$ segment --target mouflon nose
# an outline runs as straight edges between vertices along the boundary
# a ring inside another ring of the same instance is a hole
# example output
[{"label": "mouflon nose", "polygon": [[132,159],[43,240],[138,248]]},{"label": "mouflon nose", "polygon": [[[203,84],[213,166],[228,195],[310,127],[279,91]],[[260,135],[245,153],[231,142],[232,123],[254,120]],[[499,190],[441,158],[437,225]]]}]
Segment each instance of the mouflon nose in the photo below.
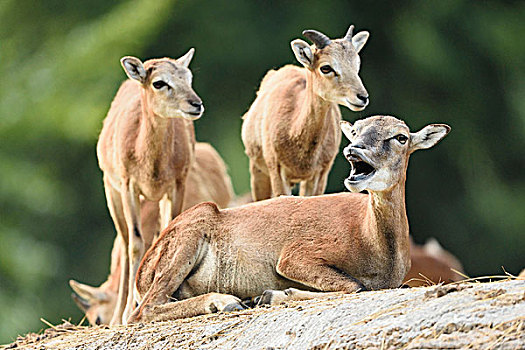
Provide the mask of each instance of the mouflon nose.
[{"label": "mouflon nose", "polygon": [[193,107],[194,107],[199,110],[202,109],[203,105],[202,107],[202,101],[198,100],[188,100],[187,102]]},{"label": "mouflon nose", "polygon": [[348,146],[343,149],[343,153],[344,157],[348,159],[349,158],[351,153],[350,148],[350,146]]},{"label": "mouflon nose", "polygon": [[368,101],[369,96],[368,95],[358,94],[357,93],[357,98],[363,102],[365,105]]},{"label": "mouflon nose", "polygon": [[356,160],[360,157],[356,149],[365,149],[365,147],[363,145],[359,144],[351,144],[344,148],[343,153],[344,157],[349,161],[353,161]]}]

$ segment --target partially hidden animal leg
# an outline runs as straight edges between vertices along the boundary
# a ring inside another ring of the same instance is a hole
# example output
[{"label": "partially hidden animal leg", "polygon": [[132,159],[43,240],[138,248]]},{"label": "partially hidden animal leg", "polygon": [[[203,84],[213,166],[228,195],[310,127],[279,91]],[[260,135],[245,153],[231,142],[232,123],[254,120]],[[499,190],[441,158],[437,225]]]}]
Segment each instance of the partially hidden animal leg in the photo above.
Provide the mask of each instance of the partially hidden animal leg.
[{"label": "partially hidden animal leg", "polygon": [[313,259],[304,259],[306,252],[293,248],[284,251],[277,265],[277,272],[284,277],[304,285],[320,292],[309,292],[297,290],[292,288],[285,291],[278,291],[268,290],[264,292],[263,297],[259,300],[259,304],[278,304],[290,300],[304,300],[323,296],[325,292],[340,292],[349,293],[367,290],[363,283],[337,267],[333,265],[327,265],[324,261],[320,261]]},{"label": "partially hidden animal leg", "polygon": [[281,195],[291,195],[291,188],[290,184],[286,178],[285,169],[278,165],[273,166],[269,166],[269,174],[271,183],[272,191],[272,197],[277,197]]},{"label": "partially hidden animal leg", "polygon": [[134,308],[136,299],[134,281],[141,260],[144,254],[144,241],[142,235],[140,215],[140,200],[138,192],[133,181],[129,180],[126,184],[122,186],[121,194],[123,207],[127,225],[129,241],[128,248],[129,264],[128,293],[126,305],[123,315],[123,324],[128,318]]},{"label": "partially hidden animal leg", "polygon": [[299,195],[302,196],[310,196],[314,195],[314,192],[317,187],[318,183],[318,176],[314,176],[312,179],[301,181],[300,186]]},{"label": "partially hidden animal leg", "polygon": [[251,187],[252,193],[252,197],[253,201],[258,201],[271,198],[272,194],[272,189],[270,180],[269,176],[260,169],[257,166],[253,160],[250,160]]},{"label": "partially hidden animal leg", "polygon": [[262,295],[255,298],[254,302],[255,306],[266,305],[278,305],[286,302],[293,301],[312,300],[310,299],[326,298],[343,295],[345,293],[339,292],[315,292],[307,291],[293,288],[289,288],[283,291],[277,290],[268,290],[264,291]]},{"label": "partially hidden animal leg", "polygon": [[120,242],[123,246],[120,250],[121,259],[120,270],[120,279],[118,288],[116,305],[111,319],[110,324],[122,324],[122,316],[125,308],[128,291],[128,270],[129,272],[128,252],[127,247],[129,243],[128,231],[125,218],[122,204],[121,195],[112,185],[107,175],[104,175],[104,185],[108,208],[116,229],[118,235],[121,237]]},{"label": "partially hidden animal leg", "polygon": [[135,317],[135,312],[130,319],[129,323],[137,322],[139,320],[142,322],[165,321],[196,316],[218,312],[226,312],[246,309],[248,307],[242,303],[240,299],[232,295],[217,293],[209,293],[203,295],[179,301],[165,303],[152,305],[142,308],[140,318]]},{"label": "partially hidden animal leg", "polygon": [[[181,285],[193,269],[206,254],[208,234],[197,228],[191,227],[182,228],[172,223],[163,233],[162,239],[157,240],[148,251],[144,257],[137,275],[137,287],[141,301],[129,318],[129,322],[147,321],[157,319],[155,314],[159,309],[161,314],[165,314],[165,309],[157,307],[170,301],[170,297]],[[159,316],[161,319],[168,316]]]},{"label": "partially hidden animal leg", "polygon": [[330,166],[318,176],[318,178],[313,189],[312,195],[321,195],[325,192],[327,185],[329,171],[332,167]]},{"label": "partially hidden animal leg", "polygon": [[182,212],[184,202],[184,198],[186,186],[186,178],[183,180],[176,181],[176,185],[169,198],[172,203],[170,217],[171,215],[170,221],[172,220]]},{"label": "partially hidden animal leg", "polygon": [[166,228],[171,220],[172,206],[173,203],[171,201],[168,197],[168,193],[160,200],[159,205],[159,222],[160,232]]}]

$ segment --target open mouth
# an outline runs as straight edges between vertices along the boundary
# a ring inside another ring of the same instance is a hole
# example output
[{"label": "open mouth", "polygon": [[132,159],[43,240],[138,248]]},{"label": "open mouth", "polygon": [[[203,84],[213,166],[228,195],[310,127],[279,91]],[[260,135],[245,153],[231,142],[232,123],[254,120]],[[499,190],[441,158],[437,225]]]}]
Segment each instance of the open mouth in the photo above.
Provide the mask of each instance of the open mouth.
[{"label": "open mouth", "polygon": [[375,173],[375,168],[363,160],[359,157],[352,155],[349,160],[352,168],[348,180],[351,182],[356,182],[361,181],[371,176]]}]

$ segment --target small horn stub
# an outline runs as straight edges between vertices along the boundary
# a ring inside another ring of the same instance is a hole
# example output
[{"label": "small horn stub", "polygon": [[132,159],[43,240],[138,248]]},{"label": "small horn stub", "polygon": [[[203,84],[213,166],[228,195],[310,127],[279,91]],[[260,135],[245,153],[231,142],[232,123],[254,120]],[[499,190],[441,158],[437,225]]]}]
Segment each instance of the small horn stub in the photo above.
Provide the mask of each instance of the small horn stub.
[{"label": "small horn stub", "polygon": [[313,42],[318,49],[322,49],[330,44],[331,42],[330,38],[322,33],[318,31],[314,30],[304,30],[302,33],[303,35]]},{"label": "small horn stub", "polygon": [[354,25],[350,25],[349,29],[348,29],[346,34],[344,38],[345,39],[351,42],[352,40],[353,35]]}]

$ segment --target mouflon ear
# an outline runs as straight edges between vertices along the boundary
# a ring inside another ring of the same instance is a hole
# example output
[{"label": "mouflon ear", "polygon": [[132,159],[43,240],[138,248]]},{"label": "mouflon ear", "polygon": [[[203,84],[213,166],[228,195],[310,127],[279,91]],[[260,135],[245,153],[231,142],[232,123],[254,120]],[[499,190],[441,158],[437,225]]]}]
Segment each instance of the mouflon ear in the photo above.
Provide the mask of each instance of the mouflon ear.
[{"label": "mouflon ear", "polygon": [[94,300],[103,301],[107,301],[108,297],[106,293],[102,290],[100,288],[91,286],[78,282],[74,280],[69,281],[70,286],[77,295],[88,302]]},{"label": "mouflon ear", "polygon": [[350,140],[352,136],[351,130],[352,128],[352,124],[347,121],[342,120],[341,122],[340,120],[340,126],[343,133],[346,137]]},{"label": "mouflon ear", "polygon": [[314,55],[313,54],[309,44],[304,41],[300,39],[296,39],[291,42],[291,46],[293,51],[296,58],[301,64],[307,68],[313,68]]},{"label": "mouflon ear", "polygon": [[430,124],[419,131],[415,133],[411,133],[411,140],[410,151],[411,153],[417,150],[422,149],[427,149],[432,147],[445,137],[450,131],[451,127],[445,124]]},{"label": "mouflon ear", "polygon": [[120,59],[121,64],[129,78],[137,81],[143,85],[146,81],[147,74],[145,70],[143,64],[140,59],[132,56],[126,56]]},{"label": "mouflon ear", "polygon": [[71,297],[75,303],[83,312],[87,312],[91,307],[91,304],[86,300],[79,296],[77,293],[73,292],[71,293]]},{"label": "mouflon ear", "polygon": [[191,61],[193,57],[195,50],[194,48],[190,48],[188,52],[184,55],[177,59],[177,63],[178,62],[185,67],[188,68]]},{"label": "mouflon ear", "polygon": [[352,43],[358,53],[359,53],[367,41],[369,37],[369,32],[365,31],[361,31],[353,36],[352,39]]}]

